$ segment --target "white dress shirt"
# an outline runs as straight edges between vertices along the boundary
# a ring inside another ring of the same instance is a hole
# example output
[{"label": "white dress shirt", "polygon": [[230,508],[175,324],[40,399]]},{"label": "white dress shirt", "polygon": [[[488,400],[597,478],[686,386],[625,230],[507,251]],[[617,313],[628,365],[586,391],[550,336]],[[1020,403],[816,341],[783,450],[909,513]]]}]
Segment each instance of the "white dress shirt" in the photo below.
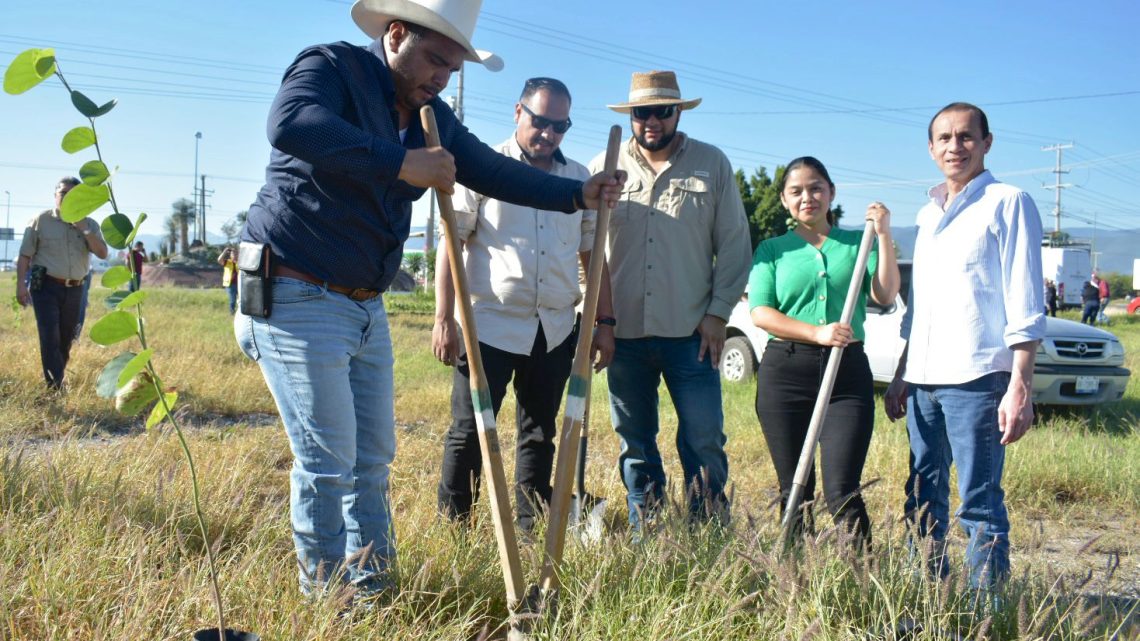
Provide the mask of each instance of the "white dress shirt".
[{"label": "white dress shirt", "polygon": [[[575,307],[581,298],[579,286],[579,252],[592,250],[597,215],[591,210],[572,213],[540,210],[492,199],[457,184],[453,199],[459,239],[465,242],[464,259],[479,341],[496,348],[516,354],[530,354],[540,322],[545,334],[548,352],[562,343],[572,331],[575,318]],[[550,174],[584,181],[590,177],[584,165],[566,158],[558,151]],[[524,162],[526,158],[513,135],[495,148],[500,153]]]},{"label": "white dress shirt", "polygon": [[901,336],[909,342],[904,381],[915,384],[951,385],[965,383],[997,371],[1012,371],[1014,345],[1044,338],[1045,323],[1041,258],[1042,224],[1036,207],[1029,195],[1015,187],[998,182],[987,170],[968,183],[965,189],[947,204],[947,185],[941,184],[928,191],[932,201],[921,209],[916,220],[917,229],[909,305],[901,325]]}]

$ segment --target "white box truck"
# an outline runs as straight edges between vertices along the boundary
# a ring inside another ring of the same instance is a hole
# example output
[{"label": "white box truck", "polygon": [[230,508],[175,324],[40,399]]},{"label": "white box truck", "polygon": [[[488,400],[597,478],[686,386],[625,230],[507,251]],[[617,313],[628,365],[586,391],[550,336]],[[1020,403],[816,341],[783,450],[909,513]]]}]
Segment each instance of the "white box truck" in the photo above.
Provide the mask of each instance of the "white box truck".
[{"label": "white box truck", "polygon": [[1087,247],[1041,247],[1042,257],[1043,278],[1055,281],[1058,292],[1058,306],[1062,308],[1081,306],[1081,291],[1084,282],[1089,280],[1092,272],[1090,251]]}]

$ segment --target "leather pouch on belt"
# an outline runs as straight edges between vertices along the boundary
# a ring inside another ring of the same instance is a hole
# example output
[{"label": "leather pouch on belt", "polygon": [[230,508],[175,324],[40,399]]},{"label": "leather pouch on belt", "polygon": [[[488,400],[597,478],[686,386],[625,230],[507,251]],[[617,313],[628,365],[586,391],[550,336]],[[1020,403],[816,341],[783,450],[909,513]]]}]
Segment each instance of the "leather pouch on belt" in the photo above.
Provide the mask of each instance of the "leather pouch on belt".
[{"label": "leather pouch on belt", "polygon": [[272,295],[269,246],[263,243],[241,242],[239,246],[237,265],[239,272],[239,285],[238,289],[240,309],[242,313],[252,317],[266,318],[270,317]]}]

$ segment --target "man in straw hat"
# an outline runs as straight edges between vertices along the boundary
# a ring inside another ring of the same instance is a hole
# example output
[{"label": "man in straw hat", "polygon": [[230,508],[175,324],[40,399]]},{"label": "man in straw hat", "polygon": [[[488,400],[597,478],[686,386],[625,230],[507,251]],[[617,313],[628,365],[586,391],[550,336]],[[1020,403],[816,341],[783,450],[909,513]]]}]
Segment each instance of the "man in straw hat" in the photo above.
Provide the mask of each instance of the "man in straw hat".
[{"label": "man in straw hat", "polygon": [[[563,216],[490,198],[460,186],[453,199],[475,317],[484,367],[496,415],[512,378],[517,407],[517,431],[515,478],[517,522],[522,531],[532,531],[536,517],[551,499],[551,474],[554,462],[556,421],[574,355],[575,306],[580,302],[579,263],[588,267],[595,234],[596,214],[589,210]],[[471,514],[482,464],[468,365],[460,350],[459,334],[454,316],[454,295],[448,258],[441,251],[436,260],[436,318],[433,330],[433,352],[442,363],[455,365],[451,403],[453,421],[445,439],[438,495],[440,511],[453,520],[467,520]],[[559,145],[571,125],[569,89],[558,79],[540,77],[527,80],[513,111],[517,130],[495,149],[551,174],[581,179],[589,177],[586,167],[564,156]],[[613,319],[608,282],[603,281],[598,304],[597,332],[594,344],[598,370],[608,364],[613,352]],[[584,325],[590,332],[593,322]]]},{"label": "man in straw hat", "polygon": [[[374,40],[366,49],[343,42],[306,48],[287,70],[269,116],[268,135],[273,147],[265,184],[250,209],[239,253],[241,312],[235,316],[235,333],[244,352],[259,364],[280,413],[294,457],[291,479],[291,514],[302,592],[315,593],[346,579],[362,598],[391,588],[388,567],[395,554],[388,494],[389,465],[394,458],[393,352],[381,294],[397,275],[411,220],[411,203],[432,187],[451,194],[456,180],[495,198],[561,213],[596,207],[600,198],[617,201],[621,183],[599,175],[584,182],[551,175],[494,152],[470,133],[438,96],[463,61],[479,62],[493,71],[502,67],[500,58],[470,45],[481,3],[473,0],[358,0],[351,9],[353,20]],[[427,148],[417,111],[426,103],[435,108],[442,148]]]},{"label": "man in straw hat", "polygon": [[[611,110],[630,114],[633,137],[623,145],[617,166],[629,174],[621,200],[610,221],[608,252],[617,325],[615,354],[608,376],[613,423],[623,442],[618,466],[628,492],[629,519],[636,531],[664,498],[666,477],[657,445],[659,382],[663,376],[678,414],[677,444],[691,516],[698,519],[722,514],[727,507],[724,492],[728,476],[718,364],[725,337],[725,324],[744,289],[750,264],[750,241],[745,213],[729,159],[719,150],[677,131],[681,112],[698,106],[700,99],[683,100],[674,72],[633,73],[628,102],[610,106]],[[595,171],[604,161],[599,155],[590,166]]]}]

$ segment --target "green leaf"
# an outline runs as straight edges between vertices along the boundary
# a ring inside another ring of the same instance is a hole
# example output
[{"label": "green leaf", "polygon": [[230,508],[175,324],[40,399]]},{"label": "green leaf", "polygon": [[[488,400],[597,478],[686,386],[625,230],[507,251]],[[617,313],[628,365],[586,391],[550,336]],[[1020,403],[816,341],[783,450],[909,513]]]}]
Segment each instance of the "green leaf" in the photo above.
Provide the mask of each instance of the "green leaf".
[{"label": "green leaf", "polygon": [[148,430],[162,422],[168,416],[167,407],[173,410],[175,406],[178,396],[177,392],[168,392],[163,395],[165,399],[165,406],[162,400],[158,400],[154,406],[146,422],[146,428]]},{"label": "green leaf", "polygon": [[119,310],[108,313],[93,326],[90,333],[91,340],[97,344],[106,346],[135,337],[138,332],[138,317],[129,312]]},{"label": "green leaf", "polygon": [[93,160],[84,164],[80,170],[80,177],[83,183],[93,186],[97,186],[102,184],[109,178],[110,174],[109,170],[103,162],[99,160]]},{"label": "green leaf", "polygon": [[117,105],[117,100],[113,99],[99,107],[89,98],[79,91],[73,90],[71,94],[72,103],[81,114],[89,118],[97,118],[111,111]]},{"label": "green leaf", "polygon": [[80,183],[70,190],[63,201],[61,209],[61,217],[65,223],[73,223],[77,222],[88,216],[110,200],[110,192],[106,185],[92,186]]},{"label": "green leaf", "polygon": [[139,214],[139,215],[135,223],[134,228],[127,237],[125,241],[125,247],[129,247],[134,242],[136,235],[141,227],[141,225],[147,218],[147,214],[143,212]]},{"label": "green leaf", "polygon": [[94,129],[84,126],[74,128],[65,134],[61,143],[61,147],[65,152],[73,154],[94,145],[96,141],[96,137]]},{"label": "green leaf", "polygon": [[158,398],[158,392],[153,378],[146,371],[142,371],[135,377],[129,380],[127,384],[116,392],[115,399],[116,409],[126,415],[135,415],[142,411],[153,401]]},{"label": "green leaf", "polygon": [[129,361],[122,369],[117,380],[117,387],[123,387],[140,372],[144,369],[154,353],[152,349],[145,349]]},{"label": "green leaf", "polygon": [[125,249],[130,245],[130,241],[136,232],[137,227],[133,227],[128,217],[122,214],[116,213],[104,219],[100,226],[105,242],[110,246],[116,249]]},{"label": "green leaf", "polygon": [[117,308],[118,304],[129,296],[129,292],[122,290],[118,290],[113,292],[104,299],[104,303],[107,308],[113,310]]},{"label": "green leaf", "polygon": [[113,289],[125,283],[130,282],[132,274],[126,266],[118,265],[108,269],[101,278],[101,286]]},{"label": "green leaf", "polygon": [[139,290],[141,291],[132,292],[118,303],[117,308],[124,309],[141,304],[147,297],[147,292]]},{"label": "green leaf", "polygon": [[120,385],[118,384],[119,374],[127,364],[133,360],[136,355],[133,352],[127,351],[120,354],[110,361],[103,369],[97,380],[96,389],[97,395],[102,398],[113,398]]},{"label": "green leaf", "polygon": [[3,86],[6,93],[17,95],[25,92],[36,86],[55,72],[55,58],[53,49],[28,49],[18,55],[8,67],[5,73]]}]

